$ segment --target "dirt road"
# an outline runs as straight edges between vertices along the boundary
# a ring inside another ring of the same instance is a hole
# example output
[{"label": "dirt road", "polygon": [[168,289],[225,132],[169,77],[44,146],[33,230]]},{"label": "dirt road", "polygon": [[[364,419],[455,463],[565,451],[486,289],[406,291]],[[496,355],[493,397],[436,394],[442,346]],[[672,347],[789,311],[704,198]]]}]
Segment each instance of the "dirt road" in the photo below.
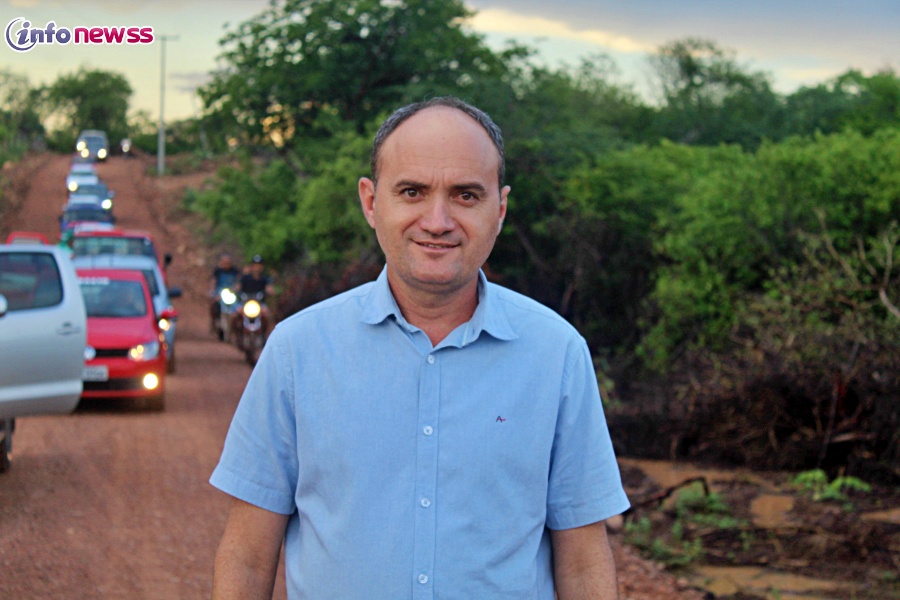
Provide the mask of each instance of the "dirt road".
[{"label": "dirt road", "polygon": [[[113,158],[99,167],[100,176],[117,193],[114,210],[120,226],[151,230],[163,250],[175,256],[168,275],[170,285],[183,287],[185,295],[174,303],[180,314],[177,346],[178,372],[167,380],[167,405],[163,413],[148,413],[109,403],[82,403],[73,415],[19,418],[13,449],[11,471],[0,477],[0,599],[178,599],[209,598],[214,551],[222,531],[228,500],[206,482],[216,463],[231,418],[250,371],[237,350],[213,339],[208,331],[205,295],[211,255],[189,219],[177,209],[183,190],[188,185],[198,186],[207,175],[150,177],[152,160]],[[58,231],[57,217],[65,200],[64,183],[69,157],[46,154],[30,157],[10,175],[14,179],[0,223],[0,239],[13,229],[39,230],[55,241]],[[623,599],[700,598],[697,592],[679,589],[676,580],[625,550],[614,537]],[[285,597],[280,573],[275,598]]]}]

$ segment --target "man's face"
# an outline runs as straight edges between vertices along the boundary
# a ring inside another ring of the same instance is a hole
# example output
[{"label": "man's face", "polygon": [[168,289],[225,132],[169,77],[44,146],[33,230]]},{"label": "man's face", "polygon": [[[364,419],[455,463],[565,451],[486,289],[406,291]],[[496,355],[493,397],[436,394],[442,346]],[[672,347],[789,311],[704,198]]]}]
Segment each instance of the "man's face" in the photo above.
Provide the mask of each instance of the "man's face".
[{"label": "man's face", "polygon": [[264,265],[261,263],[251,263],[251,268],[250,266],[251,273],[255,278],[259,278],[264,270]]},{"label": "man's face", "polygon": [[499,155],[489,136],[478,123],[461,111],[445,107],[432,107],[414,115],[400,125],[381,146],[377,187],[369,178],[361,178],[359,186],[360,199],[367,220],[374,229],[386,257],[391,287],[404,286],[403,291],[448,294],[476,283],[478,271],[489,255],[505,216],[509,186],[500,190],[498,179]]}]

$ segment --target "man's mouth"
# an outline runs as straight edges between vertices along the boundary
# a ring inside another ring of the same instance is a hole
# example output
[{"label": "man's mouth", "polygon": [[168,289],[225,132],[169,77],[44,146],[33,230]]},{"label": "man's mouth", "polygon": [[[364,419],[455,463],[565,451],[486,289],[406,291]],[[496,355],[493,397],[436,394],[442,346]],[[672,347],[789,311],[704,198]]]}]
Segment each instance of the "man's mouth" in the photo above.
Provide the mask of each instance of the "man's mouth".
[{"label": "man's mouth", "polygon": [[433,249],[441,250],[450,249],[458,246],[458,244],[442,243],[415,241],[416,244],[426,248]]}]

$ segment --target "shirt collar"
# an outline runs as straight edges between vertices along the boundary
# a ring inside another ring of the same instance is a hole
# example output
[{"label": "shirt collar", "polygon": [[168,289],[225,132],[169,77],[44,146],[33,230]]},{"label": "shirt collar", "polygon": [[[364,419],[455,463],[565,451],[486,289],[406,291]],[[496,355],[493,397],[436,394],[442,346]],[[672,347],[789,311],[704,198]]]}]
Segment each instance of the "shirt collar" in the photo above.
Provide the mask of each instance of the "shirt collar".
[{"label": "shirt collar", "polygon": [[[440,345],[457,345],[461,347],[476,340],[482,331],[499,340],[512,340],[518,338],[496,293],[488,283],[483,271],[479,270],[478,277],[478,305],[469,321],[456,329],[455,333],[461,333],[461,337],[456,344],[450,339],[459,337],[451,335]],[[412,327],[403,316],[390,289],[386,265],[370,289],[360,320],[361,322],[373,325],[380,324],[392,315],[401,326],[408,328]]]}]

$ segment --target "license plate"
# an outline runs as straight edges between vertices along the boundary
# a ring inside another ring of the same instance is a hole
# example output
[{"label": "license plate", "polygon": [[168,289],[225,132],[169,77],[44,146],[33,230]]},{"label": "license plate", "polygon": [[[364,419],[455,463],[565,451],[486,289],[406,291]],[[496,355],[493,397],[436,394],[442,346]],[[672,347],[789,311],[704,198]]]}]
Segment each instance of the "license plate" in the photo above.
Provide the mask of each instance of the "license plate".
[{"label": "license plate", "polygon": [[105,381],[109,380],[108,367],[105,365],[101,365],[97,366],[85,366],[83,372],[83,381],[93,381],[91,382]]}]

